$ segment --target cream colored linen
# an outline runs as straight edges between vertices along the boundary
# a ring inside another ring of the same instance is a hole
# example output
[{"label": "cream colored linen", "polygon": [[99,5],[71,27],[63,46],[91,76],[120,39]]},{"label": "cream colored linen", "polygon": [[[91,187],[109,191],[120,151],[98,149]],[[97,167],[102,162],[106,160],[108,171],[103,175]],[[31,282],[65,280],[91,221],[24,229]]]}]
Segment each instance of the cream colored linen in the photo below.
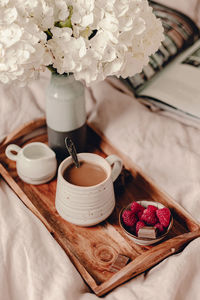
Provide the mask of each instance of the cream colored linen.
[{"label": "cream colored linen", "polygon": [[14,87],[1,84],[0,87],[0,143],[6,135],[16,129],[18,126],[35,118],[41,117],[44,113],[45,107],[45,98],[44,91],[48,83],[48,78],[51,76],[47,70],[40,78],[40,80],[33,81],[30,85],[23,88],[18,87]]},{"label": "cream colored linen", "polygon": [[[194,126],[187,126],[172,118],[150,111],[131,96],[113,87],[113,80],[109,80],[95,85],[91,88],[92,96],[87,92],[87,104],[89,120],[102,130],[115,146],[120,148],[160,187],[177,201],[195,218],[200,222],[200,130]],[[1,178],[0,186],[0,300],[95,300],[99,299],[88,288],[81,277],[64,252],[44,226],[22,203]],[[200,245],[200,239],[196,239],[187,246],[183,251],[168,258],[150,270],[122,285],[103,298],[107,300],[198,300],[200,296],[200,257],[199,253]],[[23,89],[11,87],[0,86],[0,137],[2,138],[22,123],[43,115],[45,107],[44,91],[49,79],[49,74],[45,73],[40,80]],[[178,0],[175,5],[186,12],[195,14],[195,0]],[[169,4],[174,5],[175,1],[164,1]]]}]

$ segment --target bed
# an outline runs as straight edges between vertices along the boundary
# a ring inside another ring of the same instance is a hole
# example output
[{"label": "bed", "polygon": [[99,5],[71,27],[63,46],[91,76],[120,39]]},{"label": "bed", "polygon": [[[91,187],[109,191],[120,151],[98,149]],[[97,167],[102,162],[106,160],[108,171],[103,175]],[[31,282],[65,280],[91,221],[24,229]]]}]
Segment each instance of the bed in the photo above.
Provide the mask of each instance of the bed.
[{"label": "bed", "polygon": [[[158,111],[151,111],[146,107],[138,102],[128,90],[118,81],[109,79],[94,85],[86,92],[86,104],[89,122],[102,131],[117,149],[121,147],[125,155],[129,156],[160,188],[168,194],[200,223],[200,124],[187,123],[184,119],[177,119],[171,114]],[[31,213],[10,188],[1,177],[0,184],[0,286],[2,300],[52,300],[56,299],[82,300],[99,299],[86,284],[63,250],[36,216]],[[148,271],[121,285],[103,297],[109,300],[117,300],[126,298],[127,300],[142,299],[184,300],[199,299],[200,291],[199,281],[200,277],[200,237],[192,241],[183,251],[169,257]],[[19,126],[33,119],[43,117],[45,110],[45,88],[48,83],[50,74],[46,71],[39,79],[24,89],[0,85],[0,141]],[[160,2],[179,9],[189,15],[200,25],[200,10],[198,11],[199,0],[186,0],[172,1],[162,0]]]}]

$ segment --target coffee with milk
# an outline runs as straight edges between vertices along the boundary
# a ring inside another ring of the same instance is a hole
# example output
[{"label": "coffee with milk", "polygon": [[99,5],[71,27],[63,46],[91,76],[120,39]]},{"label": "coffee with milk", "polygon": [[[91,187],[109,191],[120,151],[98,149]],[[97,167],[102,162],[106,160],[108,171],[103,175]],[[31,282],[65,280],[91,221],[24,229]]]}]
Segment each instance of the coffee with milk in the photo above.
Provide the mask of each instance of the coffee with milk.
[{"label": "coffee with milk", "polygon": [[96,185],[100,183],[106,179],[107,175],[106,171],[100,166],[96,164],[89,162],[85,161],[81,161],[80,163],[80,167],[78,168],[73,164],[70,165],[64,170],[63,175],[64,179],[68,182],[74,185],[87,187],[88,186],[92,186]]}]

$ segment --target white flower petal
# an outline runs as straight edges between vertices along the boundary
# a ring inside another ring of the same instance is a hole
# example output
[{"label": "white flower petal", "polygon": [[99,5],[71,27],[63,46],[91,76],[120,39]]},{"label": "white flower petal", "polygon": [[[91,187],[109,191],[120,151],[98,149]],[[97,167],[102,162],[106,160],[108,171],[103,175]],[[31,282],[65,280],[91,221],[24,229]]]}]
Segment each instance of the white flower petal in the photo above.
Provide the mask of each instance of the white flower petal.
[{"label": "white flower petal", "polygon": [[[87,85],[94,81],[102,80],[109,75],[124,76],[132,76],[136,73],[141,71],[143,66],[148,62],[148,57],[157,50],[163,37],[163,29],[161,23],[152,12],[147,0],[51,0],[0,0],[0,81],[6,83],[13,81],[22,85],[28,82],[46,66],[51,65],[60,73],[73,72],[76,79],[85,80]],[[60,25],[69,27],[59,28]]]}]

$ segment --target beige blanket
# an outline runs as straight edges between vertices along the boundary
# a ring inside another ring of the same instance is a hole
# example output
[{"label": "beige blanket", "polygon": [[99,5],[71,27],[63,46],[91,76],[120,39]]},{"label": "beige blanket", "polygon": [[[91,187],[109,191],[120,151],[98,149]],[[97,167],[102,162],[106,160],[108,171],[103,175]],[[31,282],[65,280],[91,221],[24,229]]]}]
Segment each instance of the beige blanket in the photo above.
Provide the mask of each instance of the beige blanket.
[{"label": "beige blanket", "polygon": [[[87,107],[89,120],[97,126],[112,142],[114,146],[121,148],[124,153],[130,156],[132,160],[166,192],[178,202],[195,218],[200,222],[200,129],[194,125],[186,125],[170,116],[163,115],[158,112],[151,112],[126,92],[121,92],[113,86],[117,84],[115,80],[107,80],[107,81],[94,85],[87,94]],[[94,300],[99,299],[88,288],[79,274],[62,249],[52,237],[42,223],[30,212],[10,189],[4,181],[0,179],[0,300]],[[117,288],[103,298],[110,300],[196,300],[200,299],[200,239],[196,239],[187,246],[182,252],[169,257],[146,273],[142,274]],[[23,89],[11,88],[0,86],[0,135],[1,139],[19,125],[29,120],[44,115],[45,103],[44,91],[49,79],[50,74],[46,73],[36,82],[29,87]],[[181,9],[195,18],[198,18],[196,0],[183,0],[175,1],[165,0],[161,1]]]}]

